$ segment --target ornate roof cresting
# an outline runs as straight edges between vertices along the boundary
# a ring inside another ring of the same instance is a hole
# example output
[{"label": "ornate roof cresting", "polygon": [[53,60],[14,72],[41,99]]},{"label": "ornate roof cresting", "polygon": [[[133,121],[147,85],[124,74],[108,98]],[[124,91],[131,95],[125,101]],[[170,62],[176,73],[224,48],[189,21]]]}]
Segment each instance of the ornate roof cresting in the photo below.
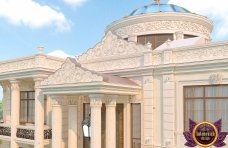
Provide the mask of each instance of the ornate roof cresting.
[{"label": "ornate roof cresting", "polygon": [[67,58],[65,62],[60,69],[59,69],[53,74],[43,81],[41,83],[42,86],[47,85],[54,85],[69,84],[80,83],[95,82],[99,82],[103,81],[103,77],[100,75],[96,73],[86,69],[82,67],[81,66],[75,59],[71,58]]},{"label": "ornate roof cresting", "polygon": [[140,45],[134,42],[128,42],[109,31],[102,40],[102,41],[97,44],[94,48],[90,48],[87,52],[77,57],[77,60],[81,63],[88,61],[92,61],[98,59],[108,59],[111,57],[117,57],[129,55],[138,53],[142,53],[151,50],[147,47],[142,45]]}]

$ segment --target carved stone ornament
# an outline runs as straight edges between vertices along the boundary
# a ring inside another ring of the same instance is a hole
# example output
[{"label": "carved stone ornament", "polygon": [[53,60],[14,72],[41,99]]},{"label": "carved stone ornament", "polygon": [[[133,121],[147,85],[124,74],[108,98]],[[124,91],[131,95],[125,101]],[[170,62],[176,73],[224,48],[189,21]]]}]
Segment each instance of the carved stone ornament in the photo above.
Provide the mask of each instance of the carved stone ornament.
[{"label": "carved stone ornament", "polygon": [[150,48],[146,47],[148,46],[138,45],[134,42],[129,42],[122,39],[115,35],[110,31],[109,31],[99,44],[98,42],[98,44],[95,47],[90,49],[85,53],[77,57],[77,60],[81,63],[85,63],[88,61],[93,61],[97,59],[108,59],[111,57],[116,57],[125,56],[133,54],[142,53],[146,51],[150,51]]},{"label": "carved stone ornament", "polygon": [[209,80],[210,84],[221,84],[222,82],[223,77],[222,74],[218,73],[214,73],[216,74],[212,74],[209,76]]},{"label": "carved stone ornament", "polygon": [[106,94],[105,99],[106,106],[116,106],[116,101],[118,97],[117,95],[107,95]]},{"label": "carved stone ornament", "polygon": [[64,96],[52,95],[51,97],[52,101],[52,105],[63,105],[64,103]]},{"label": "carved stone ornament", "polygon": [[94,72],[93,72],[81,67],[76,61],[75,59],[67,58],[66,62],[63,64],[61,68],[57,70],[54,74],[50,75],[48,78],[41,82],[41,85],[52,85],[69,84],[80,83],[95,82],[99,82],[103,81],[103,77],[100,75]]},{"label": "carved stone ornament", "polygon": [[129,103],[141,103],[143,101],[141,100],[139,95],[133,95],[135,96],[130,96],[129,101]]},{"label": "carved stone ornament", "polygon": [[91,94],[93,95],[89,95],[90,101],[90,106],[93,107],[101,107],[102,105],[102,100],[104,97],[104,95],[100,94]]},{"label": "carved stone ornament", "polygon": [[222,59],[227,58],[228,54],[228,46],[226,45],[224,46],[206,47],[204,47],[200,49],[189,49],[177,51],[175,52],[176,62],[177,63],[191,62],[196,61],[202,61],[209,60]]},{"label": "carved stone ornament", "polygon": [[10,82],[11,86],[11,90],[18,91],[20,90],[19,83],[17,80],[11,80]]},{"label": "carved stone ornament", "polygon": [[78,101],[80,97],[78,96],[67,96],[68,100],[68,105],[77,105],[78,103]]},{"label": "carved stone ornament", "polygon": [[2,85],[3,91],[5,91],[9,90],[10,86],[9,82],[5,81],[4,82],[0,82],[1,87]]},{"label": "carved stone ornament", "polygon": [[117,29],[115,33],[120,36],[125,36],[131,34],[138,34],[142,32],[147,32],[159,30],[175,30],[173,31],[179,30],[191,32],[196,32],[204,35],[208,37],[210,36],[210,30],[204,26],[199,24],[194,23],[185,21],[154,21],[152,22],[139,23],[137,24],[131,25],[118,29]]}]

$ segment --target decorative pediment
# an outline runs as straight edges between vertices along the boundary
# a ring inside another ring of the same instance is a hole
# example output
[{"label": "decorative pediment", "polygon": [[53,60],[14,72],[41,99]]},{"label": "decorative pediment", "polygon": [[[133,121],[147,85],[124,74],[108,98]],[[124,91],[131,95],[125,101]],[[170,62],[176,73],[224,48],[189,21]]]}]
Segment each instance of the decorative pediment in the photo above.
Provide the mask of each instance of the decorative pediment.
[{"label": "decorative pediment", "polygon": [[149,47],[137,44],[134,42],[129,42],[124,40],[116,35],[114,35],[110,30],[106,35],[102,40],[102,41],[98,43],[95,47],[90,49],[85,53],[77,57],[77,59],[78,61],[84,63],[82,62],[92,61],[98,59],[107,59],[111,57],[117,57],[129,55],[133,54],[142,53],[147,51],[151,51]]},{"label": "decorative pediment", "polygon": [[76,62],[76,60],[71,58],[67,58],[65,62],[60,69],[59,69],[53,74],[48,77],[48,78],[41,82],[41,85],[54,85],[69,84],[80,83],[95,82],[99,82],[103,81],[103,77],[100,75],[96,73],[86,69],[80,66],[80,64]]}]

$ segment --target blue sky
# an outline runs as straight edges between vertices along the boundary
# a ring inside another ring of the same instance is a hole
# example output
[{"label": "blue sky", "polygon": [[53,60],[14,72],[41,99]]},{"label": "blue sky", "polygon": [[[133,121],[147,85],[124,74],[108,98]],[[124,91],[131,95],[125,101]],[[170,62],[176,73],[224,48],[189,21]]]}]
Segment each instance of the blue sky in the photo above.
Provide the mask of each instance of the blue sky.
[{"label": "blue sky", "polygon": [[[42,44],[45,48],[45,53],[49,53],[56,50],[61,50],[68,54],[73,56],[81,53],[89,48],[94,46],[96,43],[100,41],[104,34],[104,31],[107,25],[116,20],[120,19],[128,14],[135,9],[152,2],[152,0],[74,0],[53,0],[49,1],[45,0],[0,0],[0,61],[20,57],[31,55],[36,53],[36,47]],[[213,20],[215,27],[212,38],[216,41],[221,40],[226,40],[228,36],[228,10],[225,0],[220,0],[220,3],[216,3],[212,0],[168,0],[163,0],[164,3],[172,3],[186,8],[195,13],[205,15]],[[0,99],[2,93],[0,89]]]}]

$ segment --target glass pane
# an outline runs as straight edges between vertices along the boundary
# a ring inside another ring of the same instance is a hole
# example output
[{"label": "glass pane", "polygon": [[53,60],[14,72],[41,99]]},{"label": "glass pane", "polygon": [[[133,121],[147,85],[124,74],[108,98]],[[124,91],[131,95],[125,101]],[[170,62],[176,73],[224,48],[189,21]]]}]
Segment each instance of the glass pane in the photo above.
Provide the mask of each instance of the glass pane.
[{"label": "glass pane", "polygon": [[190,98],[203,97],[204,93],[204,91],[203,87],[199,86],[201,87],[186,87],[184,88],[185,92],[185,98]]},{"label": "glass pane", "polygon": [[27,99],[27,92],[21,92],[20,95],[20,99]]},{"label": "glass pane", "polygon": [[205,103],[206,105],[206,120],[213,123],[214,122],[219,121],[217,120],[222,119],[222,130],[224,131],[228,131],[228,115],[227,117],[228,109],[228,98],[226,99],[207,99]]},{"label": "glass pane", "polygon": [[132,118],[131,120],[132,124],[132,148],[140,148],[141,146],[141,105],[139,104],[132,104],[131,109],[132,107],[132,114],[131,112]]},{"label": "glass pane", "polygon": [[196,122],[200,122],[204,120],[204,112],[203,108],[204,104],[203,103],[203,99],[185,99],[185,122],[184,120],[185,124],[185,130],[188,130],[189,128],[189,119],[191,119],[195,121]]},{"label": "glass pane", "polygon": [[27,101],[25,100],[21,100],[20,103],[20,122],[23,123],[27,122]]},{"label": "glass pane", "polygon": [[205,89],[206,97],[228,97],[228,87],[227,85],[223,85],[221,86],[207,86]]}]

